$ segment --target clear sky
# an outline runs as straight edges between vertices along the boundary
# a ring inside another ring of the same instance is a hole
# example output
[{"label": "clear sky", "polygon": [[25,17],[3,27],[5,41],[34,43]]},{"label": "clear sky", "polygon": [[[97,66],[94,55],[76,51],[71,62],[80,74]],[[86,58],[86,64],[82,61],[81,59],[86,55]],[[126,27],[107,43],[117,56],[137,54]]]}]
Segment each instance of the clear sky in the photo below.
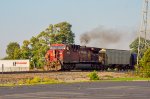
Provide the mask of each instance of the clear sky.
[{"label": "clear sky", "polygon": [[108,28],[123,28],[136,30],[139,25],[141,16],[141,10],[142,0],[0,0],[0,57],[1,59],[5,55],[5,51],[6,47],[9,43],[10,42],[18,42],[21,44],[23,40],[27,39],[27,40],[36,35],[43,30],[49,26],[49,24],[55,24],[64,21],[66,21],[72,24],[72,31],[75,33],[76,37],[76,44],[80,44],[79,40],[79,36],[83,33],[91,30],[101,25]]}]

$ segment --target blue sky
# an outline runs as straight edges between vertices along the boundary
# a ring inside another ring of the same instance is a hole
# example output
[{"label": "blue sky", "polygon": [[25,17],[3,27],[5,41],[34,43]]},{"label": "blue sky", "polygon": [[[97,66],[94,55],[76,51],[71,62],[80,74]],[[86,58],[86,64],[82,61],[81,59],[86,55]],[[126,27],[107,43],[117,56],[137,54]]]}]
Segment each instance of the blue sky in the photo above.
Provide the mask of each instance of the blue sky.
[{"label": "blue sky", "polygon": [[72,24],[72,31],[75,33],[76,37],[76,44],[80,44],[79,39],[80,35],[97,27],[102,25],[103,26],[107,28],[113,28],[120,29],[120,28],[133,30],[133,31],[137,29],[139,25],[141,17],[141,10],[142,0],[0,0],[0,57],[1,59],[4,55],[5,57],[5,51],[6,47],[9,43],[10,42],[18,42],[21,44],[23,40],[27,39],[27,40],[36,35],[47,27],[51,24],[55,24],[64,21],[66,21]]}]

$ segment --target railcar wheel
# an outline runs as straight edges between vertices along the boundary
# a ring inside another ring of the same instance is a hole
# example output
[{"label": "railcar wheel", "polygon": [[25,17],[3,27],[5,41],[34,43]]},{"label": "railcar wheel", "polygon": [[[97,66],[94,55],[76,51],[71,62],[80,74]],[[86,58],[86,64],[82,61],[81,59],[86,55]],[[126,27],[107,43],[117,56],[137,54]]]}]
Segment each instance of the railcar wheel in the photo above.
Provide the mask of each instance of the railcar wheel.
[{"label": "railcar wheel", "polygon": [[98,70],[99,69],[99,65],[97,64],[91,64],[92,70]]},{"label": "railcar wheel", "polygon": [[101,70],[101,66],[102,65],[98,64],[97,69],[100,70]]},{"label": "railcar wheel", "polygon": [[74,70],[75,68],[75,64],[70,64],[70,70]]},{"label": "railcar wheel", "polygon": [[108,71],[108,69],[109,67],[105,65],[103,67],[103,71]]},{"label": "railcar wheel", "polygon": [[63,66],[63,70],[66,71],[70,71],[71,69],[70,64],[64,64]]},{"label": "railcar wheel", "polygon": [[120,65],[116,65],[116,67],[117,71],[121,71],[121,67],[123,66]]}]

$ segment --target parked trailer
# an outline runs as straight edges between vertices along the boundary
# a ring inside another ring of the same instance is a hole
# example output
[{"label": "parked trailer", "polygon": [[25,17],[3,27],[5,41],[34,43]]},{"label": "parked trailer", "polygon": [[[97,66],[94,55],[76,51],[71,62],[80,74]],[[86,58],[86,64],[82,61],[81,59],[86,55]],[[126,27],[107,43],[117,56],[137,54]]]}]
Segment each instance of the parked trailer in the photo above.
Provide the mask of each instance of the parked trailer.
[{"label": "parked trailer", "polygon": [[29,62],[29,60],[0,60],[0,72],[14,72],[25,71],[29,71],[29,65],[30,67]]}]

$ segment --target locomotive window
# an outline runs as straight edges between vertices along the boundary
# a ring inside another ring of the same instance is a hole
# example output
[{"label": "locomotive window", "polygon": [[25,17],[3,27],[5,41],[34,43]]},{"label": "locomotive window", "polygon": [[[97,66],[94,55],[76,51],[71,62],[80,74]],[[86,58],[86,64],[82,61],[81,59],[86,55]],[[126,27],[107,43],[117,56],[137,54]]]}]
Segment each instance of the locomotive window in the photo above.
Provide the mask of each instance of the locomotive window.
[{"label": "locomotive window", "polygon": [[56,48],[61,49],[65,49],[65,46],[59,46]]},{"label": "locomotive window", "polygon": [[51,46],[50,49],[65,49],[65,46]]}]

